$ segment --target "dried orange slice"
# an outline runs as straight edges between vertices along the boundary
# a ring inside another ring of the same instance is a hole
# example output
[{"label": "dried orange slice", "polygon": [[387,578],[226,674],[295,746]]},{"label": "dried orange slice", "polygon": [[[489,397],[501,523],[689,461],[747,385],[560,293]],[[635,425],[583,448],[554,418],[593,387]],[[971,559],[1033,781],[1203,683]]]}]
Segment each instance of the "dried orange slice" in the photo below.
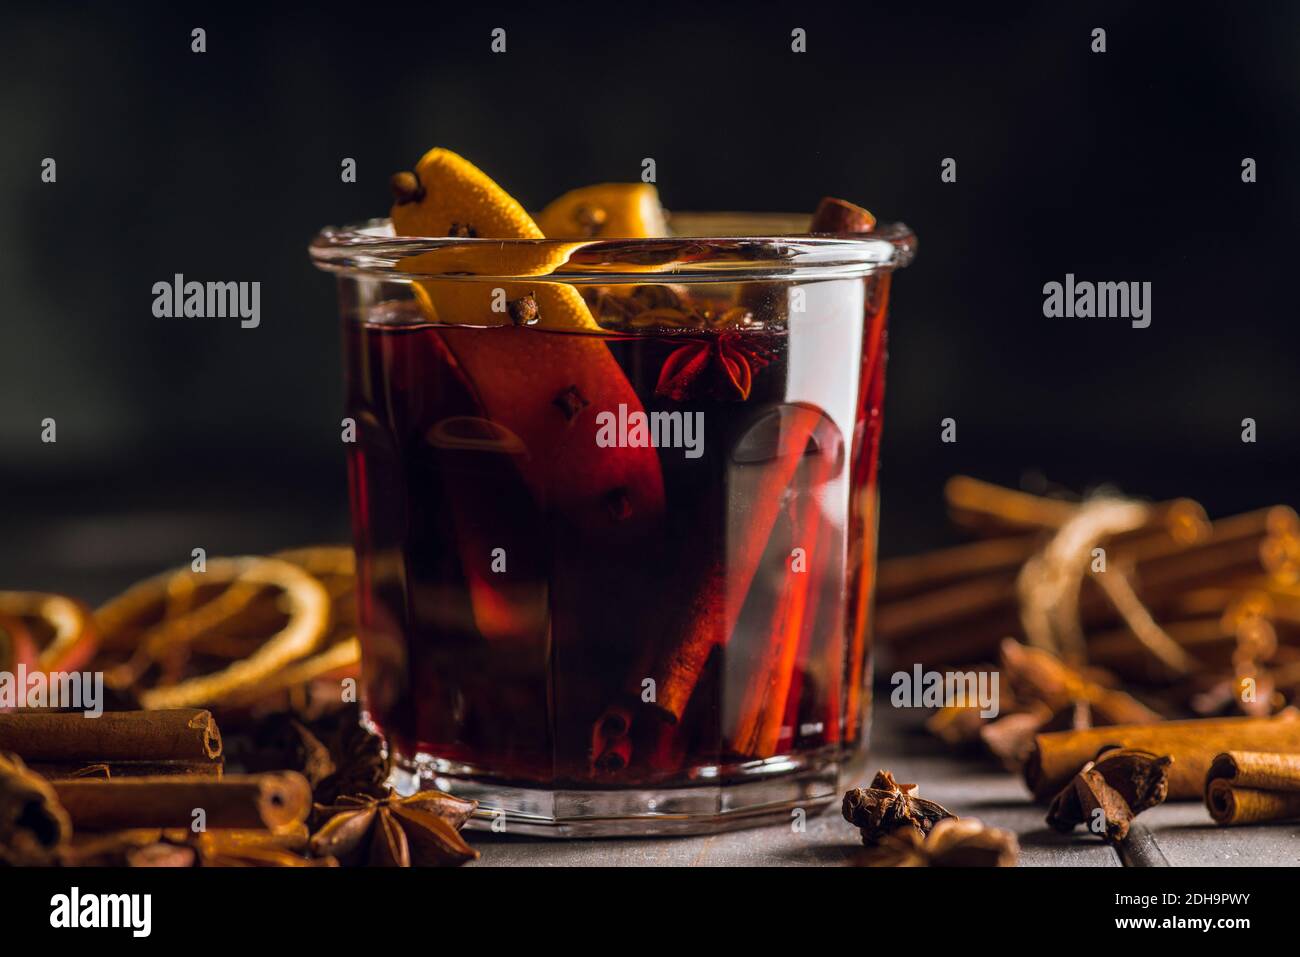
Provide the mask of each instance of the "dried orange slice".
[{"label": "dried orange slice", "polygon": [[321,581],[330,593],[331,599],[336,600],[355,589],[355,553],[351,546],[339,545],[323,546],[309,546],[276,552],[270,557],[283,560],[299,566]]},{"label": "dried orange slice", "polygon": [[294,709],[295,699],[304,697],[307,687],[317,682],[358,676],[361,657],[360,641],[354,636],[332,644],[324,650],[305,658],[292,662],[251,687],[229,694],[221,700],[222,706],[236,707],[281,700],[278,696],[288,693],[290,707]]},{"label": "dried orange slice", "polygon": [[156,665],[162,670],[161,680],[166,684],[187,666],[191,653],[201,646],[204,652],[226,658],[240,658],[252,653],[283,624],[285,616],[276,606],[277,592],[258,583],[239,581],[242,568],[221,560],[200,574],[187,569],[170,571],[142,581],[97,611],[96,620],[102,636],[100,666],[108,686],[122,690],[136,686]]},{"label": "dried orange slice", "polygon": [[666,219],[655,185],[646,183],[605,183],[575,189],[552,201],[537,215],[537,224],[549,239],[587,239],[661,237],[669,235]]},{"label": "dried orange slice", "polygon": [[70,671],[78,669],[93,656],[97,642],[97,634],[92,623],[89,609],[82,603],[62,595],[34,592],[0,591],[0,614],[19,619],[39,648],[36,667],[43,671]]},{"label": "dried orange slice", "polygon": [[[168,572],[140,583],[96,611],[96,621],[110,638],[109,645],[118,649],[135,635],[149,658],[161,655],[181,644],[223,627],[268,588],[278,593],[284,624],[248,655],[214,672],[184,679],[174,684],[144,689],[138,695],[141,706],[147,709],[190,707],[214,702],[262,682],[278,670],[318,650],[330,626],[330,596],[324,585],[302,568],[283,559],[251,558],[211,559],[202,574],[186,570]],[[164,607],[171,582],[191,575],[203,586],[225,582],[231,586],[212,600],[175,619],[166,619],[140,628]]]}]

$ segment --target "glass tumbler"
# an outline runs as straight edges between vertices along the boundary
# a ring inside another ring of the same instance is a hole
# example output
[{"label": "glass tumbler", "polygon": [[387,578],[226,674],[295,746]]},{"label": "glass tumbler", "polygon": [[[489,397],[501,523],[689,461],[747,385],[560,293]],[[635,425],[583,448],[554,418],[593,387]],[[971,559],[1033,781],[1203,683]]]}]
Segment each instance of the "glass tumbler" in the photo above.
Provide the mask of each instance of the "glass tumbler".
[{"label": "glass tumbler", "polygon": [[884,382],[887,307],[892,271],[911,261],[915,237],[900,224],[849,238],[799,234],[807,220],[756,214],[676,214],[671,238],[579,242],[395,237],[386,220],[321,231],[310,248],[318,267],[336,273],[345,347],[347,410],[356,439],[346,444],[355,551],[365,713],[393,752],[397,790],[437,788],[481,801],[474,825],[556,836],[706,832],[810,813],[837,799],[840,769],[862,746],[867,728],[877,503],[876,472]]}]

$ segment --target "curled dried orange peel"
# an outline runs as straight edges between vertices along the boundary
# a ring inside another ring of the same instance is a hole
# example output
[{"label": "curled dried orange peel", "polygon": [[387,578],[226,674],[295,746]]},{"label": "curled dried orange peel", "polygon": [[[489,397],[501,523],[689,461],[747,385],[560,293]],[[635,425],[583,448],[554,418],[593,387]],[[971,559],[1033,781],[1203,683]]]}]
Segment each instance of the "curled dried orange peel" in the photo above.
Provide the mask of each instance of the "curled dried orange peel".
[{"label": "curled dried orange peel", "polygon": [[35,667],[43,671],[69,671],[78,669],[93,657],[97,641],[97,634],[88,608],[81,602],[62,595],[38,592],[0,591],[0,615],[17,621],[29,640],[37,646]]}]

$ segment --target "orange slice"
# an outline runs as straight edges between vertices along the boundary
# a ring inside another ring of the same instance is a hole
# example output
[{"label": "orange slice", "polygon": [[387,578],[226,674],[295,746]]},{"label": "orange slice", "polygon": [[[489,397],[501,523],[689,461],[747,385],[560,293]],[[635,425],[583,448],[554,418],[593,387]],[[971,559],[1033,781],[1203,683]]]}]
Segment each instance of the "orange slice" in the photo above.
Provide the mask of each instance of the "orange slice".
[{"label": "orange slice", "polygon": [[[443,326],[440,333],[490,419],[521,440],[527,453],[519,458],[521,474],[541,507],[558,511],[579,527],[602,531],[656,524],[663,507],[663,483],[654,448],[601,448],[596,441],[598,413],[643,412],[642,404],[604,342],[596,336],[556,334],[512,326],[510,318],[490,311],[493,282],[425,281],[416,284],[417,296]],[[452,152],[434,148],[417,165],[418,190],[392,208],[393,225],[398,234],[433,236],[472,232],[479,238],[536,239],[543,235],[521,206],[477,168]],[[508,284],[507,297],[531,294],[536,300],[539,328],[577,332],[599,329],[575,288],[541,282]],[[460,324],[502,326],[488,329],[456,329]]]},{"label": "orange slice", "polygon": [[537,224],[549,239],[587,239],[660,237],[668,235],[666,219],[655,185],[643,183],[605,183],[574,189],[553,201],[537,215]]}]

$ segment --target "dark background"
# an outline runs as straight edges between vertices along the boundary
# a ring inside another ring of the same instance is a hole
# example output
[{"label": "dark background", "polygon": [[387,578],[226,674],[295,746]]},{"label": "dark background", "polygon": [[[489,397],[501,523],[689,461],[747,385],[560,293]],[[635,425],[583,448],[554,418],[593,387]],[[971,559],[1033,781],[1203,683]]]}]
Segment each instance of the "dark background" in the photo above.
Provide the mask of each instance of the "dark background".
[{"label": "dark background", "polygon": [[[439,143],[467,155],[531,208],[576,185],[638,178],[642,156],[656,158],[661,196],[670,208],[810,210],[823,193],[851,198],[916,229],[920,255],[895,283],[883,467],[883,547],[887,555],[915,550],[943,539],[942,480],[959,470],[1016,485],[1028,474],[1079,490],[1107,480],[1136,495],[1195,495],[1215,514],[1283,500],[1297,504],[1295,227],[1300,199],[1300,7],[1293,5],[1024,5],[956,15],[892,5],[677,6],[657,2],[623,10],[603,4],[512,11],[493,4],[354,4],[334,11],[36,7],[0,13],[0,588],[57,587],[97,600],[139,575],[188,561],[191,547],[233,554],[346,536],[340,349],[332,279],[312,269],[304,248],[317,227],[386,213],[388,176]],[[262,281],[262,324],[153,318],[151,285],[179,271],[188,278]],[[1041,285],[1069,272],[1082,279],[1152,281],[1153,324],[1043,318]],[[958,443],[940,444],[939,421],[957,419]],[[958,159],[958,183],[940,183],[940,160]],[[57,419],[58,444],[40,443],[40,420]],[[1242,417],[1258,420],[1258,444],[1240,442]],[[190,53],[192,27],[208,30],[208,53]],[[489,32],[507,28],[508,53],[492,55]],[[808,53],[790,52],[790,30],[808,30]],[[39,181],[44,156],[58,160],[57,184]],[[1095,26],[1108,30],[1108,53],[1089,52]],[[357,159],[359,182],[340,182],[342,158]],[[1240,182],[1244,156],[1258,160],[1258,183]]]}]

